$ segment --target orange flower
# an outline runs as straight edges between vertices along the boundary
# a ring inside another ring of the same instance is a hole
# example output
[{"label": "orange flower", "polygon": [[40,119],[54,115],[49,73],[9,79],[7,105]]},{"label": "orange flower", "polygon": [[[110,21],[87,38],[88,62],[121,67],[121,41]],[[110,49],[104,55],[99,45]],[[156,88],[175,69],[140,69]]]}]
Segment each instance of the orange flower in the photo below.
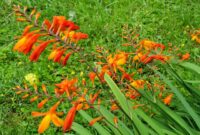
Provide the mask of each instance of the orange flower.
[{"label": "orange flower", "polygon": [[62,63],[63,67],[64,66],[66,65],[68,60],[72,53],[70,52],[67,54],[66,55],[63,60]]},{"label": "orange flower", "polygon": [[88,34],[83,33],[79,32],[72,31],[70,32],[65,32],[65,36],[66,38],[70,38],[72,40],[70,41],[76,43],[80,40],[83,39],[87,39],[88,38]]},{"label": "orange flower", "polygon": [[15,45],[13,49],[13,50],[24,53],[25,54],[29,53],[31,50],[34,44],[35,42],[36,44],[37,39],[42,35],[38,34],[34,34],[34,32],[29,32],[31,33],[28,33],[19,40]]},{"label": "orange flower", "polygon": [[[18,51],[20,47],[24,45],[30,37],[34,35],[34,33],[32,32],[28,33],[24,32],[27,33],[23,36],[22,37],[15,45],[13,49],[14,51]],[[23,31],[26,31],[26,27],[25,30]]]},{"label": "orange flower", "polygon": [[122,81],[125,79],[129,81],[132,81],[133,80],[132,77],[134,74],[129,74],[125,72],[122,74],[121,82]]},{"label": "orange flower", "polygon": [[49,56],[48,55],[48,60],[50,60],[54,59],[56,55],[59,51],[60,50],[62,49],[60,48],[53,48],[53,49]]},{"label": "orange flower", "polygon": [[49,126],[51,121],[58,127],[62,126],[63,124],[63,120],[58,117],[57,115],[62,115],[62,112],[56,112],[56,110],[58,106],[60,103],[60,101],[58,101],[55,105],[51,107],[49,111],[44,113],[36,112],[32,112],[32,116],[34,117],[45,116],[42,120],[40,124],[38,129],[38,133],[43,133]]},{"label": "orange flower", "polygon": [[65,16],[54,16],[53,18],[53,22],[51,26],[52,29],[55,34],[58,30],[59,28],[60,30],[64,27],[62,27],[63,23],[65,20]]},{"label": "orange flower", "polygon": [[26,95],[22,96],[22,99],[27,99],[25,98],[29,97],[29,94],[24,94]]},{"label": "orange flower", "polygon": [[71,93],[76,91],[77,87],[74,85],[77,83],[77,79],[75,78],[76,79],[68,80],[66,79],[61,82],[62,83],[56,84],[55,85],[60,89],[57,89],[57,93],[61,95],[65,92],[66,92],[68,98],[69,96],[70,98]]},{"label": "orange flower", "polygon": [[190,36],[192,37],[192,40],[194,40],[198,43],[200,43],[200,37],[199,39],[200,31],[198,31]]},{"label": "orange flower", "polygon": [[124,71],[123,70],[121,67],[122,64],[123,66],[126,62],[128,57],[128,54],[124,52],[120,52],[119,54],[116,54],[113,58],[112,55],[109,55],[107,59],[108,63],[114,70],[116,72],[118,68],[120,71]]},{"label": "orange flower", "polygon": [[62,62],[63,65],[65,65],[67,61],[71,54],[69,52],[63,59],[63,54],[65,53],[66,49],[61,48],[63,47],[57,47],[59,48],[54,47],[52,51],[48,57],[49,60],[53,60],[55,62]]},{"label": "orange flower", "polygon": [[26,22],[28,20],[25,18],[17,18],[16,20],[20,22]]},{"label": "orange flower", "polygon": [[118,104],[113,103],[111,107],[111,111],[114,111],[119,109],[120,108],[116,105]]},{"label": "orange flower", "polygon": [[111,72],[108,68],[110,67],[108,65],[104,65],[102,68],[100,74],[99,72],[99,76],[102,82],[105,82],[104,77],[105,73],[106,73],[111,76],[112,73]]},{"label": "orange flower", "polygon": [[40,12],[37,12],[35,16],[35,20],[37,21],[40,16]]},{"label": "orange flower", "polygon": [[38,108],[42,108],[44,105],[45,104],[49,101],[49,98],[45,98],[45,99],[41,101],[38,105]]},{"label": "orange flower", "polygon": [[153,61],[154,59],[159,60],[162,62],[166,62],[165,61],[170,59],[170,57],[162,55],[153,55],[151,56],[143,55],[140,60],[142,63],[147,64]]},{"label": "orange flower", "polygon": [[54,62],[60,62],[63,54],[64,54],[65,50],[63,48],[62,50],[58,50],[58,52],[56,54],[54,58]]},{"label": "orange flower", "polygon": [[51,22],[49,20],[45,19],[43,22],[42,26],[44,27],[45,24],[48,31],[49,30],[51,26]]},{"label": "orange flower", "polygon": [[118,126],[118,118],[116,117],[114,117],[113,120],[116,127]]},{"label": "orange flower", "polygon": [[38,46],[34,49],[29,58],[31,61],[37,61],[42,52],[44,51],[48,44],[55,41],[56,40],[50,40],[43,42]]},{"label": "orange flower", "polygon": [[66,20],[64,16],[54,16],[53,18],[53,22],[51,26],[53,30],[54,33],[59,33],[61,31],[65,31],[66,29],[67,27],[69,32],[71,30],[76,30],[80,28],[72,22],[68,20]]},{"label": "orange flower", "polygon": [[31,11],[30,16],[31,17],[36,13],[36,9],[35,8]]},{"label": "orange flower", "polygon": [[22,93],[24,91],[17,91],[16,94],[18,95]]},{"label": "orange flower", "polygon": [[47,91],[46,86],[45,84],[42,84],[42,89],[46,96],[47,95],[48,95]]},{"label": "orange flower", "polygon": [[38,88],[36,84],[34,82],[34,85],[33,85],[35,93],[38,93]]},{"label": "orange flower", "polygon": [[145,81],[143,80],[135,80],[131,83],[131,87],[132,86],[137,89],[143,89],[144,87]]},{"label": "orange flower", "polygon": [[143,55],[142,53],[138,53],[133,57],[133,61],[139,61],[140,59]]},{"label": "orange flower", "polygon": [[33,25],[30,25],[26,26],[23,32],[22,36],[25,36],[28,32],[29,34],[30,29],[34,26]]},{"label": "orange flower", "polygon": [[89,75],[90,80],[91,80],[93,85],[94,85],[94,81],[96,76],[96,73],[92,72],[90,72]]},{"label": "orange flower", "polygon": [[100,92],[99,90],[98,92],[93,95],[95,96],[91,96],[90,99],[90,103],[93,104],[97,98]]},{"label": "orange flower", "polygon": [[138,71],[138,73],[142,74],[143,69],[141,68],[140,68],[136,71]]},{"label": "orange flower", "polygon": [[130,91],[126,92],[126,97],[129,97],[130,99],[134,99],[138,97],[139,96],[141,95],[135,90],[128,90]]},{"label": "orange flower", "polygon": [[35,101],[40,97],[38,96],[34,96],[34,97],[30,99],[30,101],[31,103]]},{"label": "orange flower", "polygon": [[137,52],[140,52],[142,48],[143,48],[148,51],[155,49],[160,48],[162,52],[165,48],[166,47],[162,44],[157,43],[149,40],[147,39],[145,39],[141,41],[140,44],[141,45],[139,49],[138,48]]},{"label": "orange flower", "polygon": [[82,103],[78,104],[78,105],[76,109],[78,111],[82,109],[84,104]]},{"label": "orange flower", "polygon": [[170,105],[173,95],[174,94],[171,94],[169,95],[163,99],[163,101],[166,105]]},{"label": "orange flower", "polygon": [[63,125],[63,131],[65,132],[70,130],[75,117],[77,109],[78,104],[75,104],[68,112]]},{"label": "orange flower", "polygon": [[190,58],[190,54],[188,53],[187,53],[183,55],[182,56],[181,60],[188,60]]},{"label": "orange flower", "polygon": [[86,81],[84,77],[82,80],[82,85],[86,86]]},{"label": "orange flower", "polygon": [[92,126],[98,121],[102,120],[104,118],[101,116],[96,118],[95,118],[90,121],[89,124],[91,126]]}]

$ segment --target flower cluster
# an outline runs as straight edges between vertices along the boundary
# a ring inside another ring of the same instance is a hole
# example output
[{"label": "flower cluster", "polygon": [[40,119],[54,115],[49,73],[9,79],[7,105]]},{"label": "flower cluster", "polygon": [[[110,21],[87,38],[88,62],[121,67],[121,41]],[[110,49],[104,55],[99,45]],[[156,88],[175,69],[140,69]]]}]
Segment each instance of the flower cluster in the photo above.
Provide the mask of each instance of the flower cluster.
[{"label": "flower cluster", "polygon": [[192,40],[193,40],[200,44],[200,30],[196,30],[195,32],[191,34]]},{"label": "flower cluster", "polygon": [[[140,99],[141,96],[139,90],[155,92],[155,98],[161,99],[165,105],[170,105],[174,94],[168,92],[164,83],[154,74],[148,71],[147,66],[149,64],[153,65],[153,68],[159,68],[153,63],[157,62],[166,63],[173,59],[170,55],[166,55],[166,51],[172,50],[172,48],[167,48],[164,44],[155,42],[148,39],[140,39],[139,33],[134,35],[128,34],[122,37],[129,42],[122,45],[125,49],[116,51],[115,53],[110,53],[109,50],[98,46],[95,53],[96,62],[95,67],[87,63],[87,59],[82,60],[92,69],[82,78],[73,77],[72,79],[66,78],[58,83],[54,84],[54,91],[51,91],[46,85],[37,83],[38,81],[36,77],[32,74],[25,76],[31,87],[26,84],[23,86],[16,86],[15,89],[17,94],[21,94],[23,99],[30,97],[30,102],[32,103],[38,100],[37,109],[42,109],[47,103],[50,104],[54,102],[52,106],[46,111],[33,111],[31,116],[35,117],[44,116],[40,124],[39,123],[38,133],[43,133],[49,126],[51,122],[58,127],[62,127],[63,132],[69,131],[75,118],[77,111],[82,110],[94,109],[97,104],[99,106],[103,101],[110,105],[109,107],[111,111],[116,111],[120,109],[118,102],[114,99],[107,89],[107,86],[104,79],[104,75],[107,74],[120,86],[122,92],[129,100],[134,102]],[[78,25],[62,16],[54,16],[52,21],[45,19],[40,26],[39,21],[40,13],[34,9],[29,13],[26,6],[23,10],[20,6],[14,6],[14,10],[18,21],[28,23],[21,36],[18,37],[18,40],[13,49],[15,51],[20,52],[26,55],[30,53],[29,60],[37,62],[41,54],[46,50],[50,52],[48,58],[48,59],[61,64],[65,66],[71,55],[75,53],[79,54],[82,50],[77,46],[78,40],[87,39],[89,35],[76,31],[80,29]],[[57,112],[58,107],[67,104],[71,107],[63,119],[64,112]],[[89,125],[92,125],[96,122],[105,119],[101,116],[100,116],[90,121]],[[188,60],[190,56],[188,52],[179,59],[184,60]],[[133,105],[133,109],[144,106],[143,104]],[[191,37],[198,42],[198,33]],[[115,116],[114,123],[117,125],[118,120]],[[152,82],[150,76],[154,78]],[[109,93],[111,96],[107,96]],[[82,54],[80,56],[82,59]]]},{"label": "flower cluster", "polygon": [[[14,6],[14,10],[16,14],[16,16],[18,16],[17,20],[19,21],[28,22],[34,22],[34,24],[28,25],[25,28],[22,35],[20,36],[18,41],[15,45],[13,49],[15,51],[20,52],[26,54],[31,53],[29,59],[32,61],[38,61],[39,58],[41,54],[46,48],[52,44],[52,50],[49,55],[48,59],[60,63],[64,66],[65,66],[69,58],[72,53],[78,51],[76,44],[77,44],[79,40],[86,39],[88,38],[88,35],[84,33],[80,32],[75,32],[80,28],[75,23],[69,20],[68,20],[63,16],[54,16],[52,22],[46,19],[43,21],[41,26],[39,26],[38,21],[39,16],[40,18],[40,13],[35,11],[37,10],[35,9],[34,8],[30,14],[27,13],[27,7],[25,7],[23,11],[19,6]],[[36,17],[33,19],[34,15]]]}]

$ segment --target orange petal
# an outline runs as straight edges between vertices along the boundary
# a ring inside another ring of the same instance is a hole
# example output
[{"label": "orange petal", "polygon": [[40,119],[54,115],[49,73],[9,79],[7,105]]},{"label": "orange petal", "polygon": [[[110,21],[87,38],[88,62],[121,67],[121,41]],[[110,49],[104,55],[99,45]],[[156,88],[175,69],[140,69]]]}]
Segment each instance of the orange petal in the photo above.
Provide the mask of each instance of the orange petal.
[{"label": "orange petal", "polygon": [[116,127],[118,126],[118,118],[116,117],[114,117],[113,120]]},{"label": "orange petal", "polygon": [[183,55],[181,59],[182,60],[188,60],[190,58],[190,54],[188,53],[187,53]]},{"label": "orange petal", "polygon": [[48,31],[51,26],[51,22],[49,20],[45,19],[43,22],[43,27],[45,24]]},{"label": "orange petal", "polygon": [[168,95],[165,99],[164,97],[163,101],[166,105],[170,105],[173,95],[174,94],[172,94]]},{"label": "orange petal", "polygon": [[30,15],[31,17],[36,13],[36,9],[35,8],[31,11]]},{"label": "orange petal", "polygon": [[86,81],[83,77],[82,81],[82,85],[84,85],[85,87],[86,83]]},{"label": "orange petal", "polygon": [[33,110],[32,115],[34,117],[38,117],[46,115],[46,113],[34,112]]},{"label": "orange petal", "polygon": [[87,104],[84,104],[83,110],[86,110],[90,108],[91,107]]},{"label": "orange petal", "polygon": [[18,94],[18,95],[22,93],[22,91],[17,91],[16,94]]},{"label": "orange petal", "polygon": [[113,103],[115,104],[112,104],[111,109],[111,111],[114,111],[119,109],[120,108],[116,105],[118,104]]},{"label": "orange petal", "polygon": [[94,85],[94,81],[96,76],[96,73],[92,72],[90,72],[89,75],[90,80],[91,80],[93,85]]},{"label": "orange petal", "polygon": [[50,115],[46,115],[42,120],[40,124],[38,129],[38,133],[42,133],[49,127],[51,119]]},{"label": "orange petal", "polygon": [[28,97],[30,95],[28,94],[24,94],[26,95],[22,96],[22,99],[24,99]]},{"label": "orange petal", "polygon": [[123,81],[125,79],[129,81],[134,80],[132,78],[133,74],[129,74],[125,72],[123,72],[121,80]]},{"label": "orange petal", "polygon": [[34,25],[29,25],[27,26],[26,26],[23,32],[22,36],[25,36],[33,26]]},{"label": "orange petal", "polygon": [[101,99],[99,97],[97,104],[98,105],[98,109],[100,109],[101,101]]},{"label": "orange petal", "polygon": [[56,102],[50,109],[50,112],[54,113],[54,111],[55,113],[58,106],[61,102],[62,101],[60,101]]},{"label": "orange petal", "polygon": [[27,37],[24,37],[20,39],[15,45],[13,49],[15,51],[16,51],[27,41]]},{"label": "orange petal", "polygon": [[34,97],[30,99],[30,101],[31,103],[35,101],[40,97],[38,96],[34,96]]},{"label": "orange petal", "polygon": [[17,18],[17,21],[24,22],[28,20],[25,18]]},{"label": "orange petal", "polygon": [[61,116],[65,113],[62,112],[56,112],[56,115]]},{"label": "orange petal", "polygon": [[25,82],[24,87],[27,91],[28,87],[28,86]]},{"label": "orange petal", "polygon": [[16,86],[15,89],[21,89],[21,87],[20,86]]},{"label": "orange petal", "polygon": [[35,18],[37,21],[40,16],[40,12],[37,12],[35,16]]},{"label": "orange petal", "polygon": [[93,104],[97,98],[100,92],[99,90],[98,92],[94,94],[94,96],[90,99],[90,103]]},{"label": "orange petal", "polygon": [[47,98],[43,100],[38,104],[38,108],[42,108],[44,105],[49,99],[50,98]]},{"label": "orange petal", "polygon": [[36,93],[38,93],[38,88],[36,84],[33,85],[35,92]]},{"label": "orange petal", "polygon": [[36,47],[35,48],[31,54],[29,58],[31,61],[37,61],[39,58],[42,52],[43,52],[50,42],[53,42],[53,40],[49,40],[44,42],[43,42],[39,45]]},{"label": "orange petal", "polygon": [[58,127],[62,126],[63,124],[63,120],[58,117],[57,115],[53,114],[52,116],[51,114],[51,119],[55,126],[56,125]]},{"label": "orange petal", "polygon": [[18,51],[23,53],[26,54],[30,52],[33,46],[36,42],[37,40],[41,35],[39,34],[35,34],[28,39],[27,40],[23,45]]},{"label": "orange petal", "polygon": [[47,91],[46,86],[45,84],[42,84],[42,88],[43,92],[47,95]]},{"label": "orange petal", "polygon": [[68,60],[72,53],[71,52],[67,54],[66,55],[63,60],[62,63],[63,66],[65,66]]},{"label": "orange petal", "polygon": [[74,120],[76,112],[76,107],[77,109],[78,104],[77,104],[73,106],[69,111],[65,119],[63,127],[63,131],[65,132],[71,129],[72,124]]},{"label": "orange petal", "polygon": [[52,51],[48,57],[48,60],[50,60],[54,59],[57,53],[58,53],[58,49],[57,51],[56,49]]},{"label": "orange petal", "polygon": [[56,54],[54,58],[54,62],[60,62],[61,59],[63,54],[64,54],[65,50],[59,50]]},{"label": "orange petal", "polygon": [[98,121],[102,120],[104,118],[101,116],[96,118],[95,118],[90,121],[89,125],[92,126],[93,125]]},{"label": "orange petal", "polygon": [[83,103],[80,103],[77,107],[76,109],[77,111],[82,109],[83,107]]}]

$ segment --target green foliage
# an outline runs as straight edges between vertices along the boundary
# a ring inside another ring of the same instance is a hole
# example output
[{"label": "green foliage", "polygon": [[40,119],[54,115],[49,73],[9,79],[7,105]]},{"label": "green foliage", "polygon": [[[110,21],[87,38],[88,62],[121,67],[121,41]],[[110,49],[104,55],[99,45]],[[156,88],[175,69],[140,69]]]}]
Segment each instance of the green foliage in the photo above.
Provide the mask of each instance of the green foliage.
[{"label": "green foliage", "polygon": [[[186,132],[189,134],[198,134],[200,133],[199,128],[200,117],[199,113],[200,114],[199,110],[195,110],[191,107],[194,106],[198,107],[199,102],[196,104],[195,98],[193,101],[187,102],[186,99],[188,97],[184,97],[181,93],[164,75],[157,71],[153,71],[159,75],[170,88],[172,92],[176,95],[177,99],[181,102],[184,108],[184,110],[185,116],[179,114],[174,110],[173,110],[165,105],[160,101],[158,100],[152,99],[152,95],[148,94],[148,92],[140,91],[139,91],[143,97],[151,103],[152,107],[153,107],[157,110],[153,113],[157,113],[156,114],[155,117],[151,117],[142,110],[140,109],[136,109],[134,110],[130,108],[131,106],[131,102],[126,99],[118,87],[111,78],[107,75],[105,75],[105,79],[108,84],[109,85],[119,104],[120,108],[124,109],[123,110],[124,115],[125,115],[130,118],[135,114],[139,116],[140,120],[136,119],[135,121],[132,121],[132,124],[139,125],[144,124],[144,120],[154,131],[149,130],[149,128],[144,126],[143,127],[142,129],[148,131],[149,133],[160,134],[185,134]],[[141,128],[136,126],[137,130],[140,134],[146,134],[140,129]],[[179,81],[176,76],[174,81],[180,82]],[[188,119],[192,120],[193,122],[189,124]],[[196,95],[196,99],[200,97],[199,95]],[[157,117],[156,115],[160,115],[160,117],[156,118]],[[187,116],[188,120],[183,117]],[[169,65],[166,69],[170,69]],[[196,68],[200,68],[197,65]],[[171,74],[172,77],[175,74]],[[183,85],[182,83],[182,87],[186,87]],[[190,91],[189,87],[187,90]],[[179,79],[181,79],[180,76]],[[193,96],[195,95],[190,95]]]},{"label": "green foliage", "polygon": [[92,135],[88,130],[81,125],[75,122],[73,122],[72,128],[75,132],[79,134],[83,134]]},{"label": "green foliage", "polygon": [[[121,27],[125,24],[129,24],[136,32],[141,34],[141,38],[145,37],[166,44],[171,43],[179,47],[181,52],[192,52],[190,56],[196,56],[195,43],[190,41],[188,34],[192,29],[199,27],[200,18],[199,1],[178,0],[174,1],[156,0],[151,1],[139,0],[120,0],[116,1],[108,0],[94,1],[76,0],[72,1],[62,0],[47,0],[44,2],[33,0],[2,0],[0,3],[0,21],[1,25],[0,34],[1,34],[0,41],[0,103],[1,107],[0,116],[0,134],[9,134],[13,133],[20,134],[36,134],[35,126],[37,122],[29,117],[31,108],[28,101],[23,101],[23,106],[20,99],[16,97],[12,89],[16,85],[24,83],[24,75],[34,72],[40,79],[45,80],[50,84],[55,81],[58,82],[63,78],[67,76],[74,76],[73,71],[78,72],[81,70],[76,67],[80,67],[78,62],[74,61],[70,61],[69,65],[73,66],[74,71],[67,68],[61,68],[55,71],[59,66],[46,61],[44,57],[39,63],[32,63],[28,61],[27,57],[11,52],[12,47],[15,43],[13,37],[17,35],[22,31],[22,27],[15,22],[12,11],[12,6],[15,4],[26,5],[30,7],[38,6],[36,7],[42,11],[42,16],[50,18],[54,15],[62,15],[67,16],[81,25],[83,31],[89,34],[90,39],[81,45],[86,46],[86,51],[90,52],[94,51],[95,45],[102,45],[115,51],[116,48],[120,48],[122,42],[121,35]],[[173,108],[166,107],[161,101],[155,101],[151,93],[141,93],[152,106],[155,107],[155,113],[159,116],[155,117],[151,117],[140,109],[136,109],[134,112],[129,111],[132,106],[120,91],[120,89],[107,77],[107,81],[116,97],[123,111],[119,113],[124,114],[128,122],[118,120],[118,128],[115,128],[113,121],[113,114],[104,107],[100,111],[107,121],[109,131],[113,129],[113,132],[119,134],[133,134],[130,132],[146,134],[148,128],[151,133],[170,134],[183,134],[187,133],[194,134],[199,134],[199,109],[199,100],[200,93],[197,89],[200,80],[189,79],[188,76],[193,76],[192,72],[185,74],[184,70],[177,71],[168,70],[171,77],[175,78],[176,83],[169,81],[169,75],[165,75],[160,74],[174,92],[177,98],[182,103],[176,102],[178,104]],[[184,62],[180,66],[193,71],[198,74],[200,70],[198,65]],[[90,132],[81,125],[74,123],[72,129],[79,134],[83,133],[90,134]],[[188,97],[177,88],[177,83],[183,89],[190,93]],[[104,129],[104,133],[110,134],[103,126],[99,125],[96,130]],[[45,134],[55,134],[55,129],[51,129]],[[199,58],[196,57],[191,61],[198,64]],[[181,113],[175,110],[181,108]],[[183,72],[178,76],[176,72]],[[190,86],[187,82],[195,85]],[[133,123],[133,128],[129,125]],[[81,71],[85,70],[83,67]],[[187,79],[182,79],[182,77]]]},{"label": "green foliage", "polygon": [[[98,132],[100,135],[110,135],[110,133],[102,126],[98,123],[95,123],[93,126]],[[93,118],[84,111],[82,110],[79,111],[79,112],[83,117],[84,118],[89,122],[93,119]]]}]

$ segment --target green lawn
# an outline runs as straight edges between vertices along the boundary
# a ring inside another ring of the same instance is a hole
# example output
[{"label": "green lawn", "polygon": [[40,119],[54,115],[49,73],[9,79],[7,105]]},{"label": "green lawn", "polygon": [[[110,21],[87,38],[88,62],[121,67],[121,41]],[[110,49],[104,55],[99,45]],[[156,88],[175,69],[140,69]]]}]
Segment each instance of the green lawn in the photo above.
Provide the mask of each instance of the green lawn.
[{"label": "green lawn", "polygon": [[[194,30],[200,28],[200,4],[198,0],[72,0],[44,0],[40,2],[36,0],[1,0],[0,3],[0,108],[0,134],[36,134],[38,121],[32,118],[29,111],[33,105],[27,101],[23,101],[13,92],[12,87],[24,83],[24,76],[29,73],[34,73],[38,76],[40,80],[50,84],[54,82],[59,82],[65,76],[74,76],[70,73],[74,71],[80,72],[76,67],[79,63],[75,61],[70,61],[71,68],[65,67],[55,71],[54,69],[60,66],[46,60],[46,58],[42,58],[36,63],[31,63],[26,56],[12,51],[12,48],[16,42],[13,37],[21,34],[24,25],[16,22],[12,8],[13,4],[31,7],[31,8],[36,6],[39,11],[41,11],[41,19],[47,18],[51,19],[54,15],[62,15],[72,19],[74,21],[81,27],[81,31],[88,34],[90,38],[80,43],[85,46],[86,50],[92,52],[97,44],[113,50],[120,49],[121,44],[125,42],[121,39],[122,31],[122,27],[128,24],[130,28],[140,34],[140,39],[145,38],[168,45],[169,43],[180,48],[180,52],[184,53],[188,52],[192,55],[190,61],[199,65],[200,61],[200,46],[191,40],[190,33]],[[191,74],[185,74],[180,72],[184,78],[188,80],[193,77]],[[52,128],[47,131],[46,134],[52,134],[56,130]]]}]

